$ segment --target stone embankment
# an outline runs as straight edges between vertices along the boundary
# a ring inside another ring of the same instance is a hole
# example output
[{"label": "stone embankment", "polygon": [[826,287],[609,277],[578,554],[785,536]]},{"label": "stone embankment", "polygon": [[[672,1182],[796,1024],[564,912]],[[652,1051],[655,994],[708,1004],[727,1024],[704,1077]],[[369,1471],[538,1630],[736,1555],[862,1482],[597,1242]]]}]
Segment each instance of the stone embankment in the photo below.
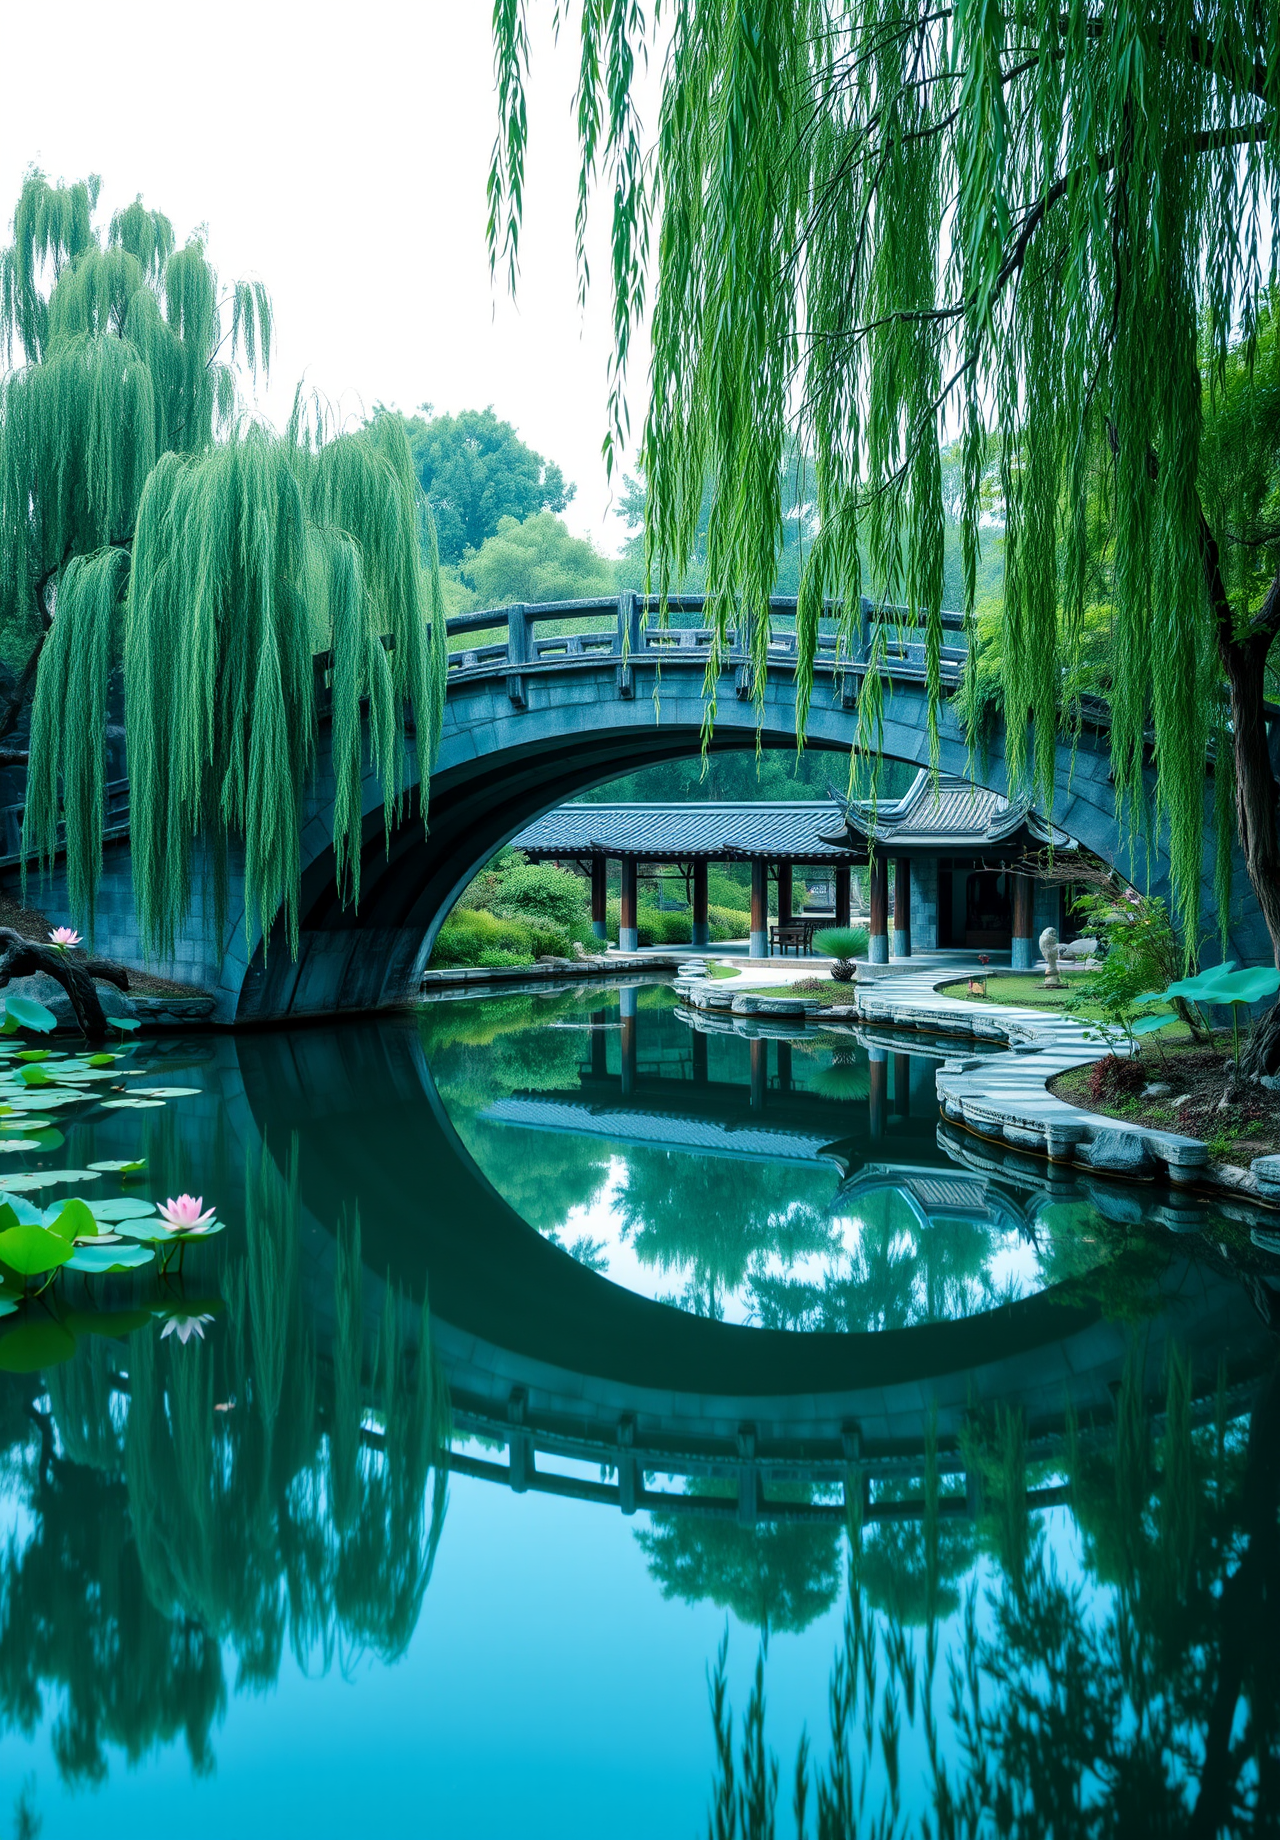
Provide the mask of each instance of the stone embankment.
[{"label": "stone embankment", "polygon": [[[1257,1157],[1249,1169],[1211,1161],[1205,1140],[1101,1116],[1049,1093],[1047,1084],[1063,1071],[1098,1059],[1097,1037],[1080,1020],[1046,1012],[995,1004],[981,1007],[940,994],[936,969],[850,987],[849,1004],[829,1007],[785,992],[734,996],[731,981],[712,982],[703,964],[686,961],[676,982],[677,996],[695,1010],[777,1026],[872,1024],[893,1032],[904,1052],[912,1049],[900,1036],[958,1037],[989,1048],[980,1055],[957,1052],[941,1062],[936,1078],[939,1102],[947,1119],[983,1137],[1065,1164],[1130,1179],[1162,1178],[1174,1184],[1245,1195],[1271,1205],[1280,1205],[1280,1157]],[[955,982],[966,971],[948,966],[945,981]],[[990,1053],[997,1046],[1008,1047],[1009,1053]]]}]

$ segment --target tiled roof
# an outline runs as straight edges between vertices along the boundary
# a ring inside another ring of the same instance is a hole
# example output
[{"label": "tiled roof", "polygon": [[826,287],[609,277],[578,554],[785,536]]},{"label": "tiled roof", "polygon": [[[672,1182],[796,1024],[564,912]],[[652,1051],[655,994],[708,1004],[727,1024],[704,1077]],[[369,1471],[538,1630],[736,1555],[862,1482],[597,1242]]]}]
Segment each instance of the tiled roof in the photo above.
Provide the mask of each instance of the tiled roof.
[{"label": "tiled roof", "polygon": [[1068,835],[1047,823],[1031,810],[1028,798],[1011,801],[996,792],[973,785],[966,779],[940,775],[935,783],[927,770],[921,770],[902,799],[879,803],[873,823],[868,801],[841,802],[841,820],[824,835],[851,848],[873,835],[881,845],[956,847],[1000,843],[1011,839],[1024,829],[1030,840],[1041,844],[1052,840],[1057,849],[1071,846]]},{"label": "tiled roof", "polygon": [[807,863],[865,861],[869,834],[882,846],[936,847],[945,851],[1002,843],[1024,832],[1029,841],[1070,848],[1068,835],[1041,821],[1025,799],[1012,802],[966,780],[942,776],[936,784],[922,770],[901,800],[880,802],[873,828],[867,801],[845,802],[833,795],[829,801],[566,804],[544,815],[512,839],[514,846],[536,855],[585,856],[599,850],[609,855],[633,855],[647,861],[678,861],[695,857],[756,856]]},{"label": "tiled roof", "polygon": [[831,840],[823,833],[842,832],[842,809],[835,801],[810,802],[566,804],[544,815],[511,840],[515,847],[537,854],[584,855],[596,851],[657,861],[678,860],[698,856],[753,855],[807,862],[842,861],[866,854],[858,843]]}]

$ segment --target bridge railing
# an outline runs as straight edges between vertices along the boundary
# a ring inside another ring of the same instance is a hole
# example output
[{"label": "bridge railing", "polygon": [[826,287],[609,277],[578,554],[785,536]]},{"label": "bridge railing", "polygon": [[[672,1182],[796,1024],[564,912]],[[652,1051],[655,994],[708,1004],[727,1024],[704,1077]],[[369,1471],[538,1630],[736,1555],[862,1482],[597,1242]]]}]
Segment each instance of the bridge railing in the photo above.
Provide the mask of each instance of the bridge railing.
[{"label": "bridge railing", "polygon": [[[615,597],[540,603],[519,603],[457,616],[448,621],[450,676],[465,678],[506,675],[509,698],[516,706],[525,703],[527,674],[612,658],[617,669],[619,695],[634,694],[634,667],[643,662],[705,665],[713,652],[714,628],[706,623],[707,601],[703,596],[669,596],[664,613],[659,599],[628,592]],[[853,641],[837,627],[837,607],[829,608],[817,637],[817,663],[822,669],[856,671],[867,663],[877,628],[882,629],[885,653],[890,660],[923,669],[925,648],[907,633],[926,619],[901,606],[876,605],[864,597]],[[795,597],[776,597],[770,601],[769,657],[780,664],[798,658]],[[751,694],[750,658],[732,625],[721,649],[721,668],[737,670],[739,695]],[[943,666],[949,676],[957,675],[967,652],[963,645],[944,645]],[[943,612],[943,629],[962,634],[965,622],[961,613]]]}]

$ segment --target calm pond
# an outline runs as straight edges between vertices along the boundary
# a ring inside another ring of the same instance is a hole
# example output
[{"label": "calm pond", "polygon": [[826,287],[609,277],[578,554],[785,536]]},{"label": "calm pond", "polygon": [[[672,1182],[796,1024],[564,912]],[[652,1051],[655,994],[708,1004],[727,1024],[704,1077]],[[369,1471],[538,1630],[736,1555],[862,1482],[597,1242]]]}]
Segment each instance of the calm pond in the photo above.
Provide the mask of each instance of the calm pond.
[{"label": "calm pond", "polygon": [[1280,1810],[1280,1398],[1280,1217],[1056,1170],[940,1124],[933,1077],[947,1044],[811,1026],[792,1037],[695,1024],[652,982],[444,1000],[380,1023],[142,1042],[120,1078],[0,1137],[0,1185],[31,1202],[202,1194],[227,1229],[159,1274],[72,1278],[0,1325],[0,1430],[6,1543],[0,1597],[0,1836],[342,1834],[610,1837],[795,1834],[798,1798],[805,1832],[1107,1833],[1268,1831]]}]

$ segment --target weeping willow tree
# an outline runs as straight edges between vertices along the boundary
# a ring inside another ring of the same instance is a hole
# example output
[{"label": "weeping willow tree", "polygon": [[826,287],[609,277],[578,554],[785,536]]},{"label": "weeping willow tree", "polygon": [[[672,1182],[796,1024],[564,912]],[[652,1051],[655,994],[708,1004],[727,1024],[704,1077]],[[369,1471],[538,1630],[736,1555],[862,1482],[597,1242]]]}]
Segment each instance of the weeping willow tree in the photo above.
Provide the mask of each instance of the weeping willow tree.
[{"label": "weeping willow tree", "polygon": [[232,852],[242,853],[246,920],[267,934],[278,915],[297,949],[301,794],[317,762],[317,676],[323,670],[332,701],[333,839],[340,887],[358,900],[363,836],[362,779],[366,747],[381,785],[388,828],[406,785],[406,716],[417,733],[423,806],[444,704],[445,638],[433,531],[399,417],[385,415],[361,433],[337,434],[299,408],[283,436],[244,420],[241,386],[268,371],[274,332],[269,297],[258,282],[222,289],[199,237],[178,249],[170,220],[136,202],[96,229],[97,180],[67,187],[30,173],[17,203],[13,246],[0,256],[0,334],[9,368],[0,384],[0,648],[21,664],[0,737],[12,731],[34,680],[23,847],[42,864],[52,860],[64,824],[69,901],[91,927],[102,858],[109,690],[123,676],[135,893],[140,924],[153,950],[168,951],[200,880],[211,884],[217,931],[223,932]]},{"label": "weeping willow tree", "polygon": [[[661,588],[688,563],[707,481],[706,580],[721,644],[732,622],[748,634],[763,694],[768,602],[781,542],[780,459],[790,438],[812,455],[820,519],[800,580],[798,716],[808,713],[819,615],[833,602],[851,644],[862,592],[906,606],[924,631],[935,760],[941,684],[944,444],[961,441],[965,596],[972,612],[990,441],[998,434],[1006,564],[1003,681],[1009,773],[1051,800],[1056,738],[1079,718],[1062,670],[1085,629],[1099,552],[1106,553],[1114,672],[1108,688],[1116,795],[1134,827],[1162,826],[1180,918],[1192,946],[1198,937],[1206,759],[1216,740],[1222,841],[1236,822],[1251,879],[1280,959],[1280,873],[1275,780],[1266,747],[1263,670],[1280,627],[1280,358],[1272,324],[1280,186],[1280,10],[1259,0],[956,0],[681,0],[665,18],[582,0],[579,227],[598,176],[612,191],[612,441],[623,434],[625,360],[653,278],[651,391],[641,450],[649,488],[648,563]],[[490,179],[490,254],[515,268],[524,180],[528,31],[524,0],[494,0],[500,123]],[[633,89],[660,27],[668,34],[656,150],[646,166]],[[858,742],[877,751],[883,685],[876,651],[860,698]],[[1143,766],[1154,757],[1157,792],[1148,811]],[[1224,499],[1207,489],[1206,473],[1230,480]],[[1216,428],[1235,454],[1213,453]]]}]

